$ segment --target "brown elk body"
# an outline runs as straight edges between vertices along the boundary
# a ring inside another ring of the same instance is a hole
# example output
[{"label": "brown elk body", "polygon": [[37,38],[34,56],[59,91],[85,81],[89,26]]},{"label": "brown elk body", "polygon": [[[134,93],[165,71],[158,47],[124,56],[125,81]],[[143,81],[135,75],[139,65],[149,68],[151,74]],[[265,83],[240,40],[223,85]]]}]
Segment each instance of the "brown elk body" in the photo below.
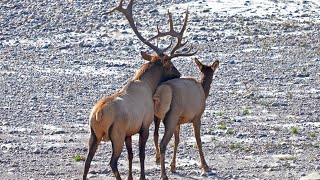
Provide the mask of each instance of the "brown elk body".
[{"label": "brown elk body", "polygon": [[[138,38],[145,44],[155,51],[158,55],[149,55],[142,52],[142,57],[149,61],[142,67],[128,84],[118,92],[111,96],[102,99],[93,107],[89,121],[91,130],[91,135],[89,141],[89,148],[82,179],[86,179],[90,166],[93,157],[101,140],[112,142],[112,156],[110,162],[110,166],[117,180],[121,178],[117,168],[117,162],[119,158],[125,142],[128,153],[129,169],[128,179],[132,179],[132,161],[133,157],[132,148],[132,141],[131,136],[139,132],[139,149],[140,165],[141,169],[140,174],[140,179],[145,179],[144,165],[145,153],[145,147],[149,133],[149,127],[154,118],[154,112],[153,95],[158,85],[162,82],[171,79],[180,77],[180,74],[171,61],[172,58],[182,56],[191,56],[197,53],[197,51],[190,53],[193,48],[192,45],[186,53],[176,53],[177,50],[187,44],[182,42],[182,36],[186,28],[188,13],[187,14],[182,28],[180,32],[174,31],[172,17],[169,12],[170,31],[166,32],[160,32],[158,28],[158,34],[149,40],[144,39],[138,31],[134,22],[132,15],[133,0],[130,0],[126,9],[122,7],[123,0],[120,0],[120,5],[109,12],[107,14],[117,11],[123,13],[129,22],[130,26]],[[170,36],[178,39],[176,44],[169,55],[163,54],[170,48],[172,43],[166,48],[161,49],[149,42],[154,39],[163,37]]]},{"label": "brown elk body", "polygon": [[[174,153],[171,163],[171,171],[175,173],[176,165],[176,153],[179,142],[179,137],[180,125],[186,123],[192,123],[194,128],[194,133],[199,151],[202,168],[206,171],[209,171],[209,167],[206,163],[202,150],[202,145],[200,136],[201,116],[205,109],[205,101],[208,96],[213,76],[219,65],[219,61],[214,62],[211,66],[202,65],[196,58],[195,61],[201,72],[201,78],[200,82],[192,78],[179,78],[170,80],[163,83],[158,87],[156,93],[154,94],[155,118],[155,124],[154,141],[156,148],[156,161],[161,164],[161,177],[164,179],[168,179],[165,170],[165,155],[166,147],[174,133],[175,138]],[[160,123],[162,119],[165,127],[165,133],[160,144],[160,151],[159,153],[158,138],[158,131]]]},{"label": "brown elk body", "polygon": [[142,67],[131,81],[122,89],[117,93],[111,96],[102,99],[93,107],[90,118],[91,136],[89,142],[89,152],[85,164],[85,170],[84,179],[85,179],[92,159],[100,141],[102,140],[106,141],[110,140],[112,143],[112,149],[113,151],[110,163],[113,172],[117,179],[120,179],[120,174],[118,173],[117,164],[118,159],[122,151],[124,142],[125,142],[128,151],[129,167],[129,179],[132,179],[132,159],[133,157],[131,143],[131,136],[137,133],[140,133],[139,145],[140,153],[139,153],[141,165],[141,177],[144,178],[144,170],[145,146],[149,133],[149,127],[153,120],[154,115],[153,102],[152,97],[159,83],[166,80],[179,77],[180,74],[167,57],[159,58],[155,55],[150,61]]}]

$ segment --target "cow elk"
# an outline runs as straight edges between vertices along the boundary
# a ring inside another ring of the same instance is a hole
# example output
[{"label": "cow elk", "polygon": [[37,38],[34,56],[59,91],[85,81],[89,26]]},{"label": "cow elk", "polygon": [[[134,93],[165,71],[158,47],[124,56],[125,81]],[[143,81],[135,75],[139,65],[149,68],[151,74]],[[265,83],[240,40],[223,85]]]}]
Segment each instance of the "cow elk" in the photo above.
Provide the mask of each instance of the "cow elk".
[{"label": "cow elk", "polygon": [[[158,87],[153,97],[155,109],[155,124],[154,141],[156,148],[156,161],[161,164],[161,177],[164,179],[168,179],[165,170],[165,155],[166,147],[173,135],[175,136],[174,152],[171,163],[171,171],[175,173],[176,167],[176,154],[179,141],[179,137],[180,125],[186,123],[192,123],[197,144],[199,151],[202,168],[207,172],[210,170],[204,158],[200,134],[201,116],[205,109],[205,101],[208,96],[213,76],[219,65],[219,61],[215,61],[211,66],[202,65],[199,60],[195,58],[195,61],[201,73],[201,78],[200,82],[192,78],[178,78],[166,81]],[[158,137],[158,133],[160,122],[162,120],[165,127],[165,132],[160,144],[160,151],[159,153]]]},{"label": "cow elk", "polygon": [[[125,143],[128,152],[129,168],[128,179],[132,179],[132,161],[133,157],[132,148],[132,141],[131,136],[139,132],[139,148],[140,166],[141,170],[140,175],[140,179],[145,179],[144,165],[145,155],[145,148],[149,133],[149,127],[154,118],[154,111],[153,96],[159,84],[167,80],[180,77],[180,74],[171,61],[172,58],[182,56],[191,56],[197,53],[198,50],[191,52],[192,48],[186,52],[175,52],[187,43],[181,43],[183,34],[186,28],[187,20],[187,14],[182,28],[180,32],[174,31],[172,18],[169,12],[170,30],[167,32],[160,32],[159,29],[157,35],[148,40],[142,37],[135,25],[132,15],[133,0],[129,2],[126,9],[122,7],[123,1],[121,0],[120,5],[106,14],[118,11],[124,14],[135,34],[141,41],[157,53],[157,55],[150,55],[143,52],[141,54],[144,59],[149,61],[141,67],[131,81],[118,92],[108,97],[102,99],[97,102],[92,109],[89,121],[91,132],[89,143],[89,148],[84,168],[83,179],[86,179],[90,166],[92,160],[101,140],[106,141],[111,141],[112,145],[112,154],[110,162],[111,168],[116,179],[121,179],[117,166],[117,163]],[[157,46],[149,42],[153,39],[167,36],[177,38],[177,42],[168,56],[164,53],[171,47],[172,43],[166,48],[162,49]]]}]

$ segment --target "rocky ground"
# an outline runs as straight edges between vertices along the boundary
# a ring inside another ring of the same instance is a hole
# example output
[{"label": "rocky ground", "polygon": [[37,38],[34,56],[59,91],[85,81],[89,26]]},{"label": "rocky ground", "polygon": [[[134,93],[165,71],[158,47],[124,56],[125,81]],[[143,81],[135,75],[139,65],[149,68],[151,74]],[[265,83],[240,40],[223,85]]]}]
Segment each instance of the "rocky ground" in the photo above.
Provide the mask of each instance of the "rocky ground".
[{"label": "rocky ground", "polygon": [[[204,153],[208,164],[213,171],[204,174],[199,167],[198,153],[191,125],[183,125],[180,134],[181,140],[178,152],[177,172],[173,174],[169,172],[169,163],[173,148],[172,140],[169,144],[167,152],[167,171],[170,179],[305,179],[320,178],[320,120],[320,3],[316,0],[258,0],[236,1],[226,0],[144,1],[136,1],[134,7],[134,17],[141,32],[146,36],[155,35],[157,24],[164,30],[167,26],[167,8],[173,13],[176,27],[182,24],[183,14],[188,5],[190,13],[189,23],[185,37],[202,49],[196,56],[206,65],[218,59],[221,63],[220,70],[215,77],[202,121],[202,136]],[[125,85],[144,62],[139,55],[139,50],[148,50],[133,34],[124,17],[119,14],[107,15],[103,14],[117,5],[118,1],[60,0],[35,1],[4,0],[0,2],[0,125],[0,179],[81,179],[84,162],[73,157],[86,155],[89,132],[88,118],[91,107],[101,98],[112,94]],[[92,164],[89,179],[114,179],[109,165],[111,154],[111,143],[101,144]],[[146,179],[158,179],[160,175],[160,167],[155,164],[155,149],[152,142],[153,125],[146,149]],[[191,58],[177,58],[173,62],[184,76],[198,77],[199,73]],[[134,176],[136,180],[139,176],[138,136],[134,136]],[[125,151],[123,151],[118,166],[121,174],[124,179],[128,171]]]}]

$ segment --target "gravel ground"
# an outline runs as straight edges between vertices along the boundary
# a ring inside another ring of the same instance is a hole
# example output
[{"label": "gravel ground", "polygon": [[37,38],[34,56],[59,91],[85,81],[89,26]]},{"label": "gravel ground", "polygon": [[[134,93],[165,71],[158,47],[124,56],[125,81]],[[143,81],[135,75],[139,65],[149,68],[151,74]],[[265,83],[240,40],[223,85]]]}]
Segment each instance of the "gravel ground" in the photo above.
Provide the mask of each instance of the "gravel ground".
[{"label": "gravel ground", "polygon": [[[187,5],[191,14],[185,38],[201,48],[197,56],[204,64],[210,64],[215,60],[219,60],[221,65],[213,83],[202,120],[202,136],[204,153],[208,164],[213,171],[204,174],[199,167],[199,159],[191,125],[183,125],[180,134],[181,141],[178,150],[177,173],[169,173],[169,163],[173,148],[173,140],[169,144],[166,156],[169,179],[320,179],[320,72],[320,3],[316,0],[252,0],[232,2],[231,0],[181,0],[143,1],[136,1],[134,8],[134,17],[143,36],[154,36],[158,23],[163,30],[167,27],[166,9],[170,9],[173,14],[176,27],[181,26]],[[36,1],[2,0],[0,4],[0,84],[0,179],[81,179],[84,161],[74,161],[74,155],[86,156],[89,133],[88,118],[91,107],[101,98],[112,94],[125,85],[144,62],[139,55],[140,50],[148,50],[133,34],[124,17],[120,14],[104,15],[107,11],[116,6],[119,1],[59,0]],[[109,163],[111,155],[111,143],[107,142],[100,145],[91,167],[89,179],[114,179]],[[146,179],[160,178],[160,168],[155,162],[155,150],[152,140],[152,125],[146,151]],[[174,63],[183,75],[198,78],[199,73],[191,57],[173,59]],[[139,178],[138,136],[133,136],[134,156],[133,165],[135,179]],[[128,170],[125,150],[121,155],[118,165],[122,178],[126,177]],[[163,135],[163,126],[159,129]]]}]

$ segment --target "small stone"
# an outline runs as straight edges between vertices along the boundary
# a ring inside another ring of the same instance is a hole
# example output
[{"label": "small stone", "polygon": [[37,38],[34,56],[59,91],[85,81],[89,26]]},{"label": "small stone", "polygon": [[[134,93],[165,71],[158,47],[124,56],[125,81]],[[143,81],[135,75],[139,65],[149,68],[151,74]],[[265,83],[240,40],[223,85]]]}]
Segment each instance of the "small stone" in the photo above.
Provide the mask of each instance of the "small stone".
[{"label": "small stone", "polygon": [[46,150],[51,151],[55,148],[52,146],[51,146]]},{"label": "small stone", "polygon": [[210,9],[206,9],[202,11],[205,13],[210,12]]},{"label": "small stone", "polygon": [[320,179],[320,174],[317,172],[313,172],[301,178],[300,180],[313,180]]},{"label": "small stone", "polygon": [[160,12],[156,9],[152,9],[154,10],[149,11],[149,13],[153,14],[158,13]]},{"label": "small stone", "polygon": [[105,170],[101,171],[101,174],[108,174],[110,171],[107,169],[103,169]]},{"label": "small stone", "polygon": [[227,36],[226,39],[233,39],[237,38],[233,35],[229,35],[231,36]]},{"label": "small stone", "polygon": [[35,154],[40,154],[40,149],[36,148],[33,152]]},{"label": "small stone", "polygon": [[5,126],[9,126],[11,124],[8,122],[3,122],[2,125]]},{"label": "small stone", "polygon": [[47,171],[45,175],[50,176],[54,176],[55,174],[55,173],[51,171]]},{"label": "small stone", "polygon": [[49,134],[51,135],[59,134],[63,134],[67,133],[63,130],[56,130],[54,131],[53,131]]},{"label": "small stone", "polygon": [[10,168],[9,167],[8,172],[10,172],[12,173],[16,171],[16,168]]},{"label": "small stone", "polygon": [[283,146],[287,146],[289,144],[286,142],[281,142],[280,145]]},{"label": "small stone", "polygon": [[203,177],[207,177],[208,175],[208,173],[206,172],[202,172],[201,175]]},{"label": "small stone", "polygon": [[212,176],[216,175],[216,172],[212,171],[209,171],[208,174],[208,176]]},{"label": "small stone", "polygon": [[127,46],[126,46],[122,48],[121,49],[121,50],[126,51],[130,50],[131,49]]}]

